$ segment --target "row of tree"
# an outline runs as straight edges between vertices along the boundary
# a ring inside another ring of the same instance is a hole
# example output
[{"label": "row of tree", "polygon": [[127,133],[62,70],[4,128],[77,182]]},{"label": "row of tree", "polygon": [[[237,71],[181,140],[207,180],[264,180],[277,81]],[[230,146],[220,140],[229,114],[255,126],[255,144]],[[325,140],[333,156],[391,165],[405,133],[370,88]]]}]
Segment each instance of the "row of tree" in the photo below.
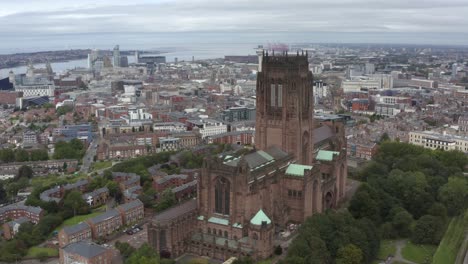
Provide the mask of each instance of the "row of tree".
[{"label": "row of tree", "polygon": [[124,259],[124,264],[174,264],[176,261],[169,259],[160,259],[156,251],[150,247],[146,242],[140,248],[136,249],[129,244],[125,242],[121,242],[117,241],[114,246],[119,250],[121,254]]},{"label": "row of tree", "polygon": [[396,142],[383,141],[380,146],[379,153],[375,159],[359,173],[359,177],[364,183],[360,186],[350,202],[348,212],[329,212],[325,214],[313,216],[305,222],[300,229],[298,237],[294,240],[283,263],[369,263],[374,260],[379,248],[379,238],[411,238],[414,243],[423,244],[438,244],[445,231],[449,216],[456,216],[463,212],[468,206],[468,181],[463,175],[463,171],[468,162],[467,156],[457,151],[434,151],[408,144]]},{"label": "row of tree", "polygon": [[371,220],[365,218],[357,220],[352,215],[345,211],[341,212],[329,212],[325,214],[317,214],[307,219],[300,229],[297,236],[293,241],[289,248],[287,257],[279,263],[298,264],[303,264],[348,263],[353,264],[368,263],[374,259],[379,249],[380,245],[377,229]]},{"label": "row of tree", "polygon": [[463,176],[463,171],[468,162],[467,156],[461,152],[455,151],[430,150],[409,144],[393,142],[385,142],[380,145],[379,153],[372,163],[363,170],[360,176],[365,183],[357,191],[350,203],[349,210],[356,219],[369,219],[378,227],[382,238],[411,238],[414,243],[423,244],[431,244],[438,245],[445,231],[449,216],[457,216],[468,208],[468,180]]},{"label": "row of tree", "polygon": [[53,156],[54,159],[82,159],[86,151],[85,146],[81,140],[77,139],[73,139],[69,142],[61,141],[59,141],[55,144],[55,148]]},{"label": "row of tree", "polygon": [[15,162],[38,161],[47,160],[50,158],[46,149],[36,149],[29,151],[26,150],[21,148],[15,149],[7,148],[5,149],[1,149],[0,152],[0,160],[5,163],[11,162]]}]

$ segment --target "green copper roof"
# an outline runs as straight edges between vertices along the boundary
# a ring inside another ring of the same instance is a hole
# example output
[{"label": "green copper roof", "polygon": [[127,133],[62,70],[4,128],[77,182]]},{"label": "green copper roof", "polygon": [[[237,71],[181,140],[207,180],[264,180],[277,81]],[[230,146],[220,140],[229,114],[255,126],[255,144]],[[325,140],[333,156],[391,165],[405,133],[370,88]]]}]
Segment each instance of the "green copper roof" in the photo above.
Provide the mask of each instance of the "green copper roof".
[{"label": "green copper roof", "polygon": [[309,170],[312,169],[312,166],[297,164],[290,164],[286,170],[286,174],[288,175],[299,176],[304,176],[305,170]]},{"label": "green copper roof", "polygon": [[229,221],[228,220],[215,217],[210,217],[208,220],[208,222],[222,225],[229,225]]},{"label": "green copper roof", "polygon": [[196,218],[199,220],[204,220],[204,216],[201,215]]},{"label": "green copper roof", "polygon": [[328,161],[332,161],[334,155],[339,155],[339,152],[334,151],[320,150],[319,151],[316,157],[317,160]]},{"label": "green copper roof", "polygon": [[261,156],[269,161],[273,160],[274,158],[269,154],[264,151],[261,150],[256,152],[260,155],[261,155]]},{"label": "green copper roof", "polygon": [[261,224],[262,226],[262,222],[266,222],[267,224],[271,224],[271,221],[269,217],[264,213],[262,209],[260,209],[257,213],[250,221],[251,224],[260,226]]}]

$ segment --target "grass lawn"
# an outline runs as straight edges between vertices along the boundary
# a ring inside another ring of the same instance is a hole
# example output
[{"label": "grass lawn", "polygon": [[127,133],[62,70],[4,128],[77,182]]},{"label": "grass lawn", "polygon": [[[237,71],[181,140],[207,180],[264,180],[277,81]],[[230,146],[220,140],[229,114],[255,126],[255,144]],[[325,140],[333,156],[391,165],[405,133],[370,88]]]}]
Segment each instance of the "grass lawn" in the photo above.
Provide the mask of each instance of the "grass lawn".
[{"label": "grass lawn", "polygon": [[404,259],[418,263],[431,263],[432,261],[432,257],[436,251],[437,247],[432,245],[417,245],[410,242],[407,242],[406,246],[402,249],[402,255]]},{"label": "grass lawn", "polygon": [[377,257],[380,260],[386,260],[389,255],[395,255],[396,251],[395,241],[391,240],[382,240],[381,242],[379,251]]},{"label": "grass lawn", "polygon": [[30,258],[34,258],[36,257],[43,252],[48,256],[51,257],[55,257],[59,255],[58,249],[49,248],[37,247],[30,247],[28,251],[26,257]]},{"label": "grass lawn", "polygon": [[111,167],[112,165],[112,161],[101,161],[97,162],[94,162],[92,165],[92,171],[95,171]]},{"label": "grass lawn", "polygon": [[84,221],[88,219],[96,216],[100,214],[102,214],[102,212],[93,212],[93,213],[85,215],[78,215],[74,217],[68,219],[63,222],[60,226],[56,228],[56,231],[58,231],[64,227],[74,225]]},{"label": "grass lawn", "polygon": [[46,176],[40,177],[33,177],[31,180],[31,185],[35,188],[46,186],[62,185],[63,184],[75,182],[81,179],[87,178],[87,174],[68,175],[63,176],[55,174],[51,174]]},{"label": "grass lawn", "polygon": [[455,263],[456,258],[461,245],[464,239],[465,231],[468,227],[468,224],[464,221],[463,216],[459,216],[452,219],[442,240],[433,258],[433,264]]}]

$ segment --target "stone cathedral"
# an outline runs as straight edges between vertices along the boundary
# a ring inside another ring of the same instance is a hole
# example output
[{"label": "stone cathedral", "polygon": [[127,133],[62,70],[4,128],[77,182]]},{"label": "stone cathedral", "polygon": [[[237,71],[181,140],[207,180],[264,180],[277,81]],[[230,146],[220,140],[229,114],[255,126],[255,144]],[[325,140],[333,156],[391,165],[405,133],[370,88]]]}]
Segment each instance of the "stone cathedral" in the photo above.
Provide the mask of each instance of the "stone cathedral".
[{"label": "stone cathedral", "polygon": [[150,245],[163,256],[177,257],[185,253],[190,253],[225,260],[233,256],[237,257],[250,256],[257,260],[267,258],[272,255],[275,245],[274,241],[280,230],[285,230],[289,223],[302,223],[307,217],[333,207],[344,197],[347,175],[344,127],[344,120],[337,115],[314,116],[313,93],[313,76],[309,70],[307,54],[294,54],[268,55],[262,54],[257,80],[256,133],[256,147],[252,152],[240,156],[228,155],[205,159],[198,182],[197,199],[190,200],[155,216],[148,226],[148,237]]}]

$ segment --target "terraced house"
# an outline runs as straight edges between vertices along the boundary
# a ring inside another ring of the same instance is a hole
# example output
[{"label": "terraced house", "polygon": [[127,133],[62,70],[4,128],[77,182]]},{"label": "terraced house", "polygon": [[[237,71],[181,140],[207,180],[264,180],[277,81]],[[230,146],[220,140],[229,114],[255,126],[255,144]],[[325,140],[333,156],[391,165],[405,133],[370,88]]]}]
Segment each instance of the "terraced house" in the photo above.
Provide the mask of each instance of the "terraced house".
[{"label": "terraced house", "polygon": [[88,219],[86,222],[91,228],[92,235],[93,239],[97,239],[104,236],[111,234],[118,229],[123,226],[123,221],[120,212],[116,209],[112,209],[102,214],[92,218]]}]

